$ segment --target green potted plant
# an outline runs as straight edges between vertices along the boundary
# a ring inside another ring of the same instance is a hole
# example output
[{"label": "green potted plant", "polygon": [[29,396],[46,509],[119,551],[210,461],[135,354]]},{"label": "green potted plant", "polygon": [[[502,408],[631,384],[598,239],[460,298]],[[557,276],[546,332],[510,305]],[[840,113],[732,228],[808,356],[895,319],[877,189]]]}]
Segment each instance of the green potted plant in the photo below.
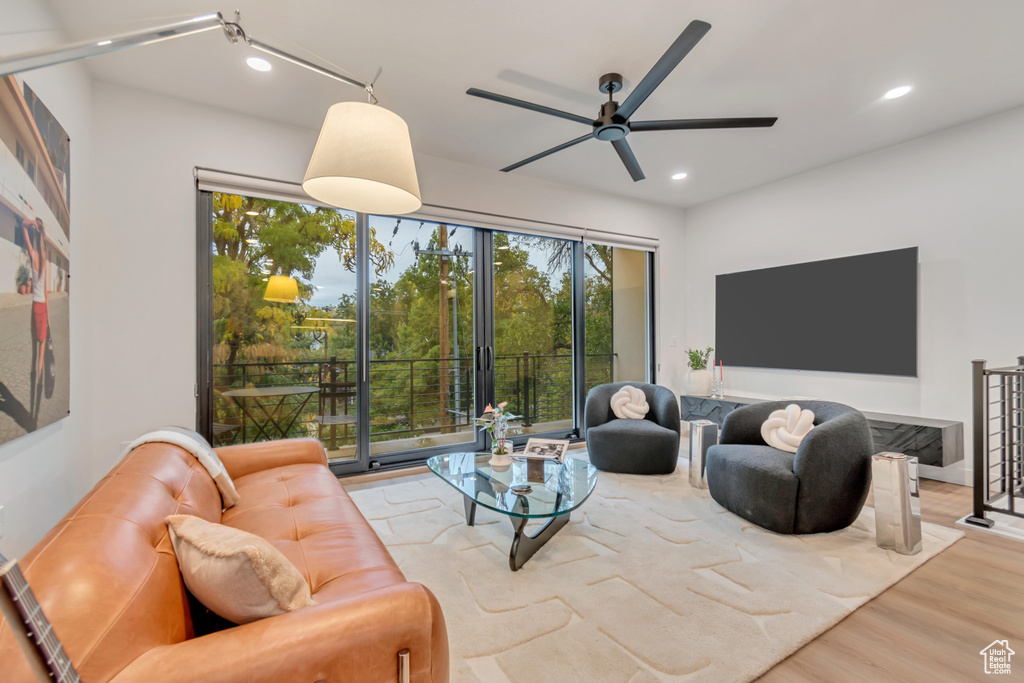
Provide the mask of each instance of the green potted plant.
[{"label": "green potted plant", "polygon": [[706,368],[713,352],[713,346],[705,349],[693,349],[687,348],[688,364],[691,369],[687,374],[686,379],[688,385],[687,390],[690,395],[706,397],[711,395],[713,382],[713,374]]},{"label": "green potted plant", "polygon": [[29,268],[25,263],[21,263],[18,268],[16,274],[16,291],[20,294],[28,294],[30,289],[30,282],[31,278]]}]

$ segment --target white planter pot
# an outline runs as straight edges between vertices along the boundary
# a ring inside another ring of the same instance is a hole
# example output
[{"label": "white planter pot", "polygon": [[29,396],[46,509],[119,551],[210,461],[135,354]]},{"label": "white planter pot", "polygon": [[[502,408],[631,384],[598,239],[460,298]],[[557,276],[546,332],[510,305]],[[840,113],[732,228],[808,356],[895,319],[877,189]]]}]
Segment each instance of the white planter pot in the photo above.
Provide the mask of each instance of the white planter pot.
[{"label": "white planter pot", "polygon": [[503,471],[511,466],[512,463],[510,455],[506,454],[492,454],[488,464],[495,470],[499,471]]},{"label": "white planter pot", "polygon": [[688,392],[690,395],[706,397],[712,395],[713,375],[709,370],[690,370],[687,375]]},{"label": "white planter pot", "polygon": [[510,444],[506,446],[506,450],[502,453],[498,452],[499,446],[496,441],[492,446],[492,455],[489,461],[489,465],[495,470],[502,471],[511,465],[511,451]]}]

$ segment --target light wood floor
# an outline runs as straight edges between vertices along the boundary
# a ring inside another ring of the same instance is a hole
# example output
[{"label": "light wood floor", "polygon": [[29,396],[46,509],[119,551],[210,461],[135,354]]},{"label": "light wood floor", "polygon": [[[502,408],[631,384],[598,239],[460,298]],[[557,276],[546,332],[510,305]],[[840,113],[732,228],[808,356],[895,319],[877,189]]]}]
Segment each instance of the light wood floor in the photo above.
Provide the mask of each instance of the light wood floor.
[{"label": "light wood floor", "polygon": [[[996,639],[1009,639],[1010,647],[1020,653],[1011,659],[1013,674],[1003,679],[1024,681],[1024,543],[970,530],[968,535],[769,671],[758,680],[768,683],[792,682],[841,683],[852,681],[889,682],[990,680],[994,677],[984,674],[980,650]],[[971,488],[922,479],[922,520],[949,526],[971,509]]]}]

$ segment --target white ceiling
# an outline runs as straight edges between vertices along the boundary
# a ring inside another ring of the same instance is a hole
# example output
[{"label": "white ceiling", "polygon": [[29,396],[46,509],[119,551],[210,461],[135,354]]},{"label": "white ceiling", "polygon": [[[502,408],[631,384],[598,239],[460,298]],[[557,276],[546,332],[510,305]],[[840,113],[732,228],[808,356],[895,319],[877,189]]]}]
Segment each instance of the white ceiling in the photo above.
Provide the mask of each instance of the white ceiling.
[{"label": "white ceiling", "polygon": [[[693,18],[708,21],[713,28],[634,116],[634,120],[734,116],[779,116],[775,128],[634,133],[628,137],[648,180],[633,184],[610,144],[592,140],[513,172],[673,206],[689,206],[1024,104],[1024,3],[1020,0],[681,0],[485,2],[481,0],[236,0],[245,29],[254,37],[303,56],[317,55],[364,80],[385,69],[376,90],[382,104],[407,119],[417,152],[497,169],[587,132],[586,126],[464,95],[471,85],[593,117],[605,97],[596,90],[599,76],[612,70],[624,74],[627,94]],[[330,103],[363,97],[361,92],[276,60],[270,73],[258,73],[243,65],[250,49],[229,44],[217,31],[89,60],[87,67],[99,79],[317,130]],[[139,29],[221,9],[206,0],[49,0],[71,39],[86,39]],[[889,87],[912,83],[912,94],[898,100],[880,100]],[[678,170],[690,173],[682,182],[668,178]]]}]

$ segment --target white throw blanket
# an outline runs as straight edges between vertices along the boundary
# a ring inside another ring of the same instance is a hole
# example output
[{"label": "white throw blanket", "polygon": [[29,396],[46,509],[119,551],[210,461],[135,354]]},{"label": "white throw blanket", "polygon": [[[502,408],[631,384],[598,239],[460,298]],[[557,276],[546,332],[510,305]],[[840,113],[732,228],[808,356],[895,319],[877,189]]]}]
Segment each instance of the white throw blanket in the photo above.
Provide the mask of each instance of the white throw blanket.
[{"label": "white throw blanket", "polygon": [[790,404],[783,410],[773,411],[761,427],[761,434],[766,444],[780,450],[795,453],[806,434],[812,430],[815,417],[813,412],[809,410],[803,410],[795,404]]},{"label": "white throw blanket", "polygon": [[649,411],[649,406],[644,393],[641,389],[630,385],[626,385],[613,395],[610,402],[611,409],[618,419],[643,419]]},{"label": "white throw blanket", "polygon": [[213,479],[220,492],[224,509],[230,508],[238,502],[239,496],[231,479],[218,456],[206,439],[195,431],[179,427],[166,427],[142,435],[130,443],[121,454],[122,459],[131,451],[140,445],[157,442],[168,443],[183,448],[197,458]]}]

